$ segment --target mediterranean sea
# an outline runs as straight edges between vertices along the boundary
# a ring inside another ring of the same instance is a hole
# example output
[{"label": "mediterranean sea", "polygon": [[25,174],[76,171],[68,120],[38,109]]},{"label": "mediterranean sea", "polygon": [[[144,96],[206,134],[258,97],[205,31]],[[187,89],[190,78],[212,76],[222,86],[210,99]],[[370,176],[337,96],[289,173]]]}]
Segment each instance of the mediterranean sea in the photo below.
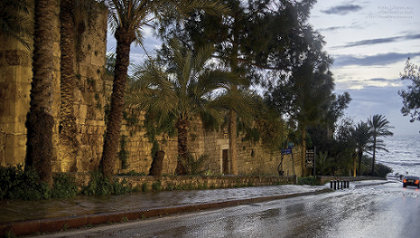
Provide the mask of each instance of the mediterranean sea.
[{"label": "mediterranean sea", "polygon": [[420,176],[420,134],[413,135],[396,135],[389,137],[381,138],[385,141],[386,149],[390,152],[382,151],[377,152],[377,162],[388,166],[392,168],[394,173],[398,173],[404,175],[408,174]]}]

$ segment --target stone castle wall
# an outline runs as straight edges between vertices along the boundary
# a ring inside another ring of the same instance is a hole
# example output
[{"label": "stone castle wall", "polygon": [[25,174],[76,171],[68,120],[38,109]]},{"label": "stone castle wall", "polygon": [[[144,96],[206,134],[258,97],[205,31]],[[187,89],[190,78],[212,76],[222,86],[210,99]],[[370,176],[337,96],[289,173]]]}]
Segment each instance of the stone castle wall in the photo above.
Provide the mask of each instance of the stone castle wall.
[{"label": "stone castle wall", "polygon": [[106,13],[95,15],[91,23],[86,23],[86,30],[77,36],[80,43],[80,48],[76,50],[76,56],[74,61],[76,76],[76,86],[74,92],[74,112],[76,119],[77,133],[76,138],[79,143],[80,147],[77,151],[76,159],[64,146],[59,146],[59,159],[56,168],[57,171],[91,171],[98,168],[102,152],[103,136],[105,129],[105,107],[107,103],[107,92],[110,93],[112,88],[112,81],[108,79],[105,74],[106,44],[107,16]]},{"label": "stone castle wall", "polygon": [[[76,76],[76,86],[74,92],[74,112],[77,130],[76,138],[79,144],[76,156],[65,146],[58,141],[55,149],[57,153],[57,160],[53,162],[53,171],[58,172],[85,172],[92,171],[98,168],[101,157],[105,127],[105,112],[112,87],[112,78],[105,73],[107,18],[106,10],[94,17],[92,24],[88,24],[85,31],[79,33],[78,38],[80,46],[77,50],[74,61]],[[0,111],[0,162],[1,166],[24,164],[26,145],[26,130],[25,126],[26,116],[29,109],[30,91],[32,75],[32,59],[29,51],[15,41],[6,40],[0,37]],[[135,114],[130,108],[125,111],[129,117],[134,115],[137,122],[133,123],[127,116],[123,122],[119,157],[125,153],[126,161],[126,169],[120,159],[116,160],[116,172],[128,172],[132,170],[141,173],[148,174],[153,160],[151,154],[153,145],[146,136],[146,132],[143,126],[144,113]],[[190,153],[197,159],[204,154],[208,156],[201,169],[215,175],[230,174],[231,170],[227,151],[229,150],[228,135],[224,130],[209,132],[205,131],[200,121],[191,122],[188,139]],[[277,171],[281,160],[280,152],[267,150],[259,143],[252,143],[248,141],[243,141],[238,136],[238,170],[241,175],[278,175]],[[162,174],[174,175],[177,159],[177,138],[164,135],[157,136],[159,148],[165,152]],[[300,166],[301,162],[299,150],[294,151],[294,162],[289,155],[283,157],[283,167],[284,175],[301,175],[302,170]]]},{"label": "stone castle wall", "polygon": [[23,164],[25,160],[26,147],[26,129],[25,125],[26,117],[29,107],[30,98],[29,94],[31,86],[32,74],[32,60],[30,51],[16,41],[4,38],[0,35],[0,68],[0,163],[2,166],[18,164]]}]

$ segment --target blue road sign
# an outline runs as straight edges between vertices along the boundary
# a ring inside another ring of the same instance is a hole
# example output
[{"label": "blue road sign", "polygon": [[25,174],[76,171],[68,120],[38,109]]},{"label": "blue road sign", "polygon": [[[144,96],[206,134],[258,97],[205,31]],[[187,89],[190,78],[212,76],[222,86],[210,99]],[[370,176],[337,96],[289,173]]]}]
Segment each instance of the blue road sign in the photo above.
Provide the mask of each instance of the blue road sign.
[{"label": "blue road sign", "polygon": [[292,153],[292,149],[288,148],[290,149],[283,149],[281,150],[281,154],[284,155],[291,154]]}]

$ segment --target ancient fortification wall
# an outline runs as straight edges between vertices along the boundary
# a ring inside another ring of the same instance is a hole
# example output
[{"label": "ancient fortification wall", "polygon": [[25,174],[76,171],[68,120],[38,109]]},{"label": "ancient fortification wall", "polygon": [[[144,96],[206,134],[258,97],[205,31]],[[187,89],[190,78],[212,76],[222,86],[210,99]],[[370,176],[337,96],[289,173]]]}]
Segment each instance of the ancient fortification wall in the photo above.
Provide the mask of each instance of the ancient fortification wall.
[{"label": "ancient fortification wall", "polygon": [[0,124],[0,161],[2,166],[9,164],[23,164],[25,160],[26,132],[25,123],[30,101],[29,92],[31,87],[32,73],[32,61],[30,52],[19,43],[15,41],[5,39],[0,34]]},{"label": "ancient fortification wall", "polygon": [[59,146],[59,160],[56,167],[57,171],[91,171],[98,167],[102,152],[103,136],[105,128],[105,107],[107,103],[107,94],[110,94],[112,86],[112,81],[106,80],[104,67],[106,56],[106,45],[107,15],[103,13],[94,16],[90,22],[86,22],[85,30],[77,36],[80,46],[76,51],[76,56],[74,61],[76,76],[76,86],[74,90],[74,114],[76,119],[77,133],[76,138],[79,144],[79,148],[75,158],[70,151],[66,151],[66,146]]},{"label": "ancient fortification wall", "polygon": [[[76,138],[79,145],[74,155],[74,150],[60,143],[58,135],[56,145],[57,161],[53,161],[53,169],[57,172],[85,172],[94,170],[98,168],[101,157],[105,124],[105,113],[112,86],[112,79],[105,72],[107,19],[106,10],[100,14],[96,15],[83,31],[78,34],[78,47],[74,61],[76,76],[76,84],[73,103],[77,129]],[[26,116],[29,109],[30,91],[32,75],[32,60],[30,52],[15,41],[9,41],[0,37],[0,162],[1,166],[24,164],[26,144],[26,130],[25,126]],[[153,159],[151,153],[153,145],[145,135],[146,131],[143,126],[144,117],[142,113],[134,113],[131,109],[127,109],[122,129],[120,150],[116,164],[117,172],[127,172],[133,170],[140,173],[148,174]],[[230,165],[228,135],[226,131],[206,132],[198,119],[190,124],[189,139],[189,148],[191,153],[196,159],[205,153],[208,157],[203,164],[202,169],[213,175],[230,174],[231,170]],[[278,175],[277,170],[281,160],[281,155],[279,151],[270,151],[258,143],[243,141],[238,137],[238,170],[241,175]],[[177,138],[163,135],[157,137],[159,148],[165,152],[162,174],[172,175],[175,171],[177,158]],[[283,167],[284,175],[302,175],[300,150],[294,150],[294,162],[289,155],[283,157]]]}]

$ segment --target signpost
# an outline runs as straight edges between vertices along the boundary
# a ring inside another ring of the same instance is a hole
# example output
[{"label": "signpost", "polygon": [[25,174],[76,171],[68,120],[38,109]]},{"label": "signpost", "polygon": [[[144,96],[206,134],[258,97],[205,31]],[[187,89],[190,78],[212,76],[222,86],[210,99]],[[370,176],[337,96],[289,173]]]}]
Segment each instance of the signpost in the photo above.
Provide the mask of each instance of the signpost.
[{"label": "signpost", "polygon": [[314,160],[315,155],[314,150],[306,150],[306,168],[313,168]]},{"label": "signpost", "polygon": [[281,151],[281,154],[284,155],[292,154],[292,149],[290,148],[286,149],[282,149]]},{"label": "signpost", "polygon": [[[292,160],[292,164],[293,170],[294,172],[294,163],[293,154],[292,150],[294,146],[294,143],[290,142],[288,144],[288,148],[286,149],[281,149],[281,161],[278,167],[278,171],[280,176],[282,176],[284,173],[282,164],[283,162],[283,156],[285,155],[289,155],[290,153]],[[295,175],[295,172],[292,173]]]},{"label": "signpost", "polygon": [[316,147],[313,148],[315,149],[306,150],[306,168],[313,168],[313,175],[316,176]]}]

